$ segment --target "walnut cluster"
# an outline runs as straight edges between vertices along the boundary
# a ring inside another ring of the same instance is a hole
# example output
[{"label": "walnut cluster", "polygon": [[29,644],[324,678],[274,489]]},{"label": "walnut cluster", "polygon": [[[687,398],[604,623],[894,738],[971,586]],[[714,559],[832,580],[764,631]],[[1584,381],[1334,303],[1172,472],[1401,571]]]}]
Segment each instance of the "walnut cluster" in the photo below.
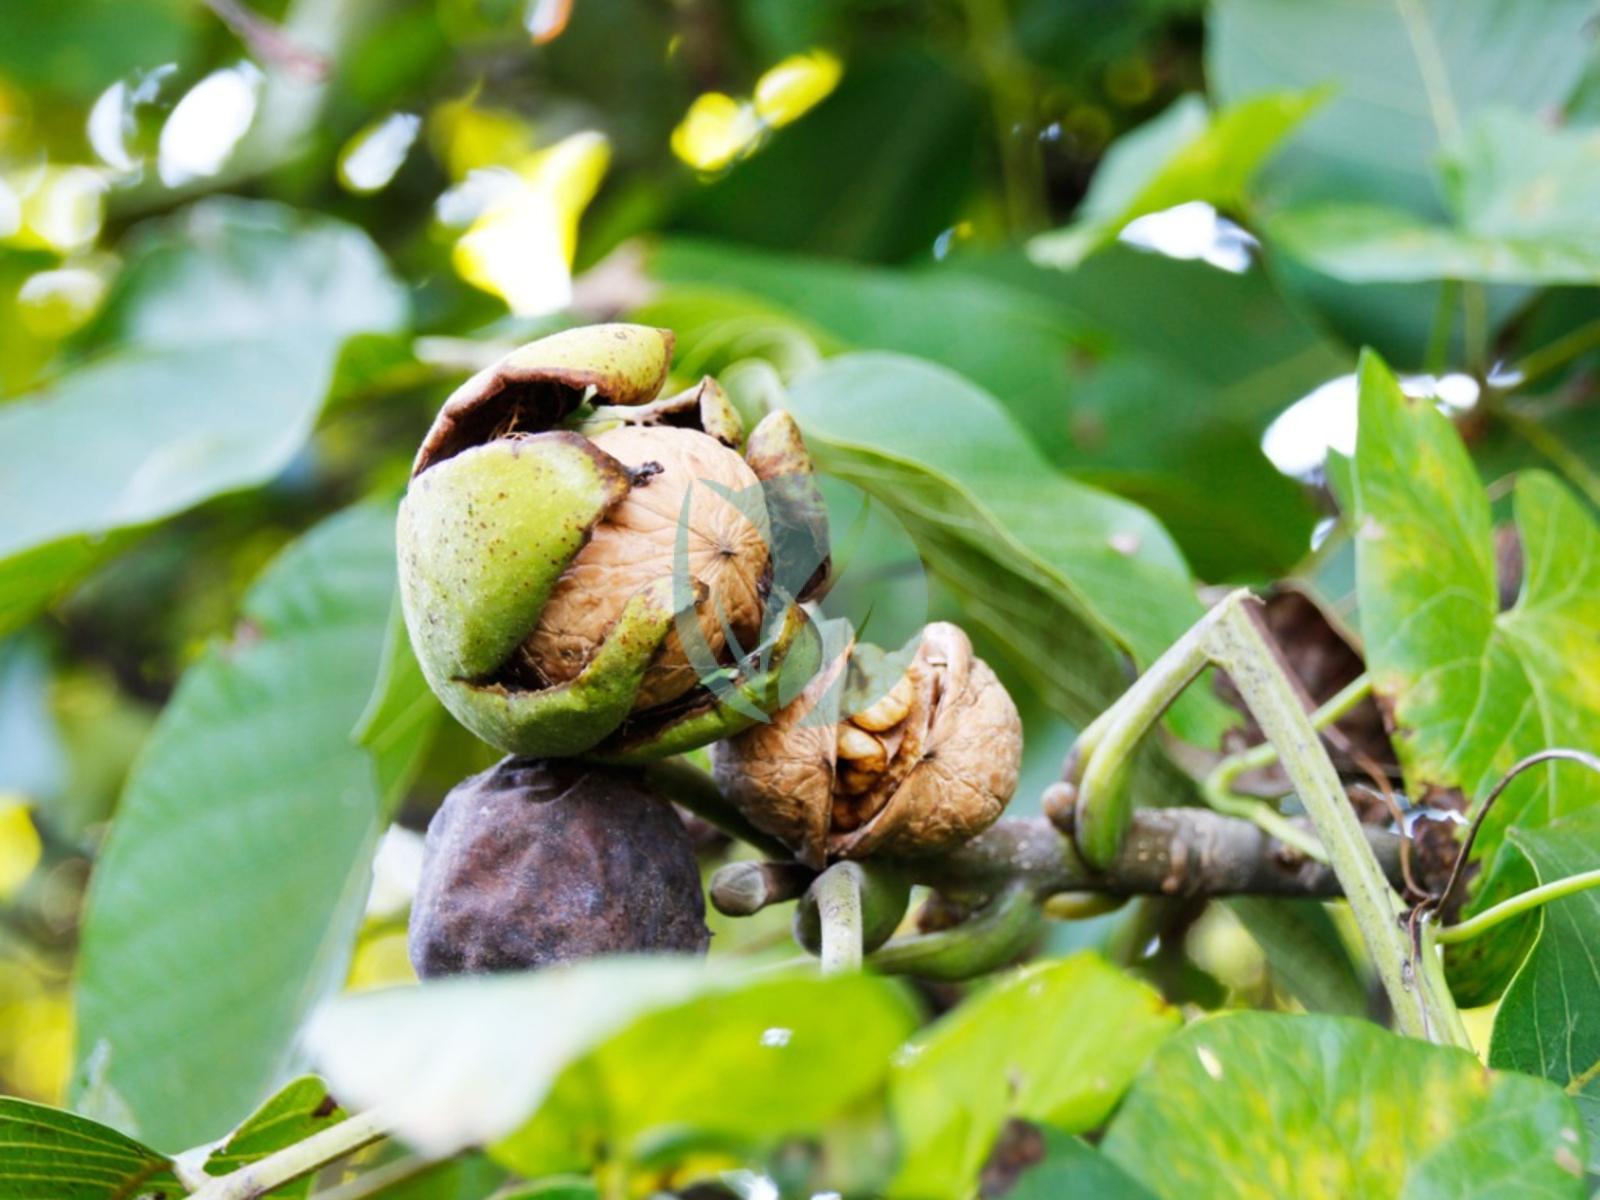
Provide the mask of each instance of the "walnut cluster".
[{"label": "walnut cluster", "polygon": [[712,747],[717,782],[753,824],[787,843],[801,860],[815,867],[839,858],[908,857],[943,852],[979,833],[998,818],[1016,787],[1021,757],[1021,725],[1015,706],[989,666],[974,655],[969,638],[957,626],[935,622],[924,629],[902,673],[868,703],[852,708],[839,698],[859,694],[865,676],[854,647],[818,675],[800,696],[766,723]]}]

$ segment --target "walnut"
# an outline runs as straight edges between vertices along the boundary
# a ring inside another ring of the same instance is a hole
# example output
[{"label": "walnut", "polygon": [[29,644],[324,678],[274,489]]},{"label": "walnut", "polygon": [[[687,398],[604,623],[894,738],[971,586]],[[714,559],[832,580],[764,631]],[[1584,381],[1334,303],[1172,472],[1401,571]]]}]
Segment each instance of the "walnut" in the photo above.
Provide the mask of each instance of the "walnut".
[{"label": "walnut", "polygon": [[690,836],[671,806],[648,791],[635,772],[561,760],[507,759],[453,788],[429,825],[423,872],[409,927],[410,954],[419,976],[523,970],[602,955],[633,952],[703,953],[709,938],[698,869]]},{"label": "walnut", "polygon": [[[684,556],[689,574],[705,587],[705,596],[696,607],[700,634],[709,653],[720,658],[725,648],[724,621],[745,651],[753,649],[760,632],[769,554],[759,523],[715,489],[718,485],[751,504],[760,505],[760,481],[739,455],[704,433],[679,428],[623,425],[594,436],[591,443],[632,470],[640,481],[597,523],[588,542],[562,574],[523,649],[527,663],[550,683],[570,682],[589,663],[630,597],[649,581],[674,576],[680,521],[686,526]],[[695,686],[697,677],[674,627],[652,659],[632,707],[636,711],[674,700]]]},{"label": "walnut", "polygon": [[717,781],[753,824],[790,845],[800,860],[818,869],[829,860],[914,856],[944,852],[982,831],[998,818],[1016,787],[1021,757],[1021,725],[1015,706],[991,669],[973,654],[969,638],[955,625],[936,623],[925,627],[905,668],[893,684],[855,706],[838,699],[860,692],[863,647],[851,647],[812,680],[804,692],[772,719],[712,748]]}]

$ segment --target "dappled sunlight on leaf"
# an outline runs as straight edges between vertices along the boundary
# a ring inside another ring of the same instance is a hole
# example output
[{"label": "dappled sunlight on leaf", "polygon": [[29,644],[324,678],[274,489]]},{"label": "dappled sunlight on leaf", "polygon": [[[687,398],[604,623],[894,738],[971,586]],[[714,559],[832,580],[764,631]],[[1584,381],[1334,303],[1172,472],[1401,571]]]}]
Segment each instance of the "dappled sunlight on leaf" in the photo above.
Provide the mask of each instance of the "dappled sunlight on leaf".
[{"label": "dappled sunlight on leaf", "polygon": [[754,90],[754,109],[768,127],[779,128],[797,119],[831,94],[842,76],[843,66],[839,59],[825,51],[818,50],[784,59],[761,76]]},{"label": "dappled sunlight on leaf", "polygon": [[578,133],[523,160],[510,175],[501,191],[457,242],[453,255],[455,268],[465,281],[501,297],[516,315],[539,315],[556,311],[570,303],[572,292],[571,266],[576,247],[579,218],[597,190],[610,160],[610,144],[597,132]]},{"label": "dappled sunlight on leaf", "polygon": [[759,149],[770,132],[795,121],[830,95],[843,75],[841,60],[823,50],[788,57],[764,73],[757,82],[753,98],[747,100],[712,90],[697,97],[671,135],[671,147],[676,157],[702,173],[716,173]]},{"label": "dappled sunlight on leaf", "polygon": [[31,875],[40,861],[42,844],[25,799],[18,796],[0,794],[0,900],[10,899]]},{"label": "dappled sunlight on leaf", "polygon": [[100,171],[83,165],[46,165],[10,172],[0,182],[0,236],[20,247],[68,252],[90,245],[98,235],[104,218],[104,195],[107,183]]},{"label": "dappled sunlight on leaf", "polygon": [[681,160],[701,171],[713,172],[752,152],[760,142],[765,127],[753,106],[720,92],[708,92],[697,97],[672,135],[672,149]]}]

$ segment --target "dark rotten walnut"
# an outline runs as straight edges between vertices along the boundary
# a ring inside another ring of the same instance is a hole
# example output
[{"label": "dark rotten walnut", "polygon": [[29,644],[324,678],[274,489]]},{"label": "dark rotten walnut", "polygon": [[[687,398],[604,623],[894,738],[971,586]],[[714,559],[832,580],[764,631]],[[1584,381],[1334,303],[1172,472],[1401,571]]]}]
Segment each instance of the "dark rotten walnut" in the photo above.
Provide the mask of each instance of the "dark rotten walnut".
[{"label": "dark rotten walnut", "polygon": [[429,826],[423,872],[410,924],[409,953],[419,976],[524,970],[609,954],[636,952],[703,953],[709,941],[699,875],[689,834],[672,808],[645,789],[632,771],[578,763],[509,758],[453,788]]}]

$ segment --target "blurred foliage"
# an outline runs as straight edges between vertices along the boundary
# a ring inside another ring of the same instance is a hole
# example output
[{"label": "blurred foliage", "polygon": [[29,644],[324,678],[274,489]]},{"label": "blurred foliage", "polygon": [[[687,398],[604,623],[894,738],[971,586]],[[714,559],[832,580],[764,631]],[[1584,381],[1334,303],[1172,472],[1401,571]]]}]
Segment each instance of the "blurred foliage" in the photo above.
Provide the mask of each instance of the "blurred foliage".
[{"label": "blurred foliage", "polygon": [[[1517,490],[1524,531],[1553,512],[1590,542],[1600,491],[1600,93],[1590,0],[816,0],[576,0],[563,27],[543,0],[22,0],[0,15],[0,1092],[74,1106],[122,1132],[63,1125],[135,1174],[182,1147],[224,1137],[302,1067],[302,1022],[327,994],[410,980],[402,932],[419,831],[446,789],[489,757],[423,693],[391,610],[389,515],[433,410],[464,375],[538,332],[623,314],[676,329],[679,375],[717,372],[746,414],[790,406],[827,469],[888,505],[910,539],[862,550],[857,569],[893,580],[926,564],[931,615],[963,621],[1018,695],[1029,749],[1017,812],[1033,812],[1075,731],[1200,612],[1203,585],[1307,580],[1416,681],[1466,641],[1475,657],[1522,618],[1495,605],[1491,510],[1475,490],[1532,467],[1553,473]],[[547,1100],[516,1105],[499,1158],[525,1168],[556,1143],[626,1139],[626,1156],[673,1185],[757,1166],[789,1188],[887,1185],[888,1095],[910,1096],[918,1073],[887,1062],[912,1021],[900,992],[860,982],[879,1019],[867,1055],[806,1016],[823,1056],[801,1147],[751,1114],[776,1105],[759,1073],[729,1099],[682,1087],[636,1096],[638,1044],[574,1039]],[[1051,949],[1093,941],[1188,1005],[1359,1008],[1361,991],[1328,914],[1148,908],[1052,934]],[[1449,739],[1405,756],[1411,784],[1475,788],[1555,727],[1575,743],[1599,728],[1600,696],[1568,675],[1530,690],[1566,696],[1566,720],[1476,739],[1470,779]],[[1323,448],[1352,449],[1358,351],[1370,344],[1389,360],[1386,397],[1444,396],[1417,450],[1369,441],[1341,487]],[[966,1189],[1007,1118],[1050,1119],[1058,1096],[989,1097],[953,1048],[924,1089],[958,1097],[969,1140],[946,1148]],[[1193,799],[1185,770],[1238,722],[1214,696],[1195,692],[1168,723],[1191,746],[1150,752],[1140,780],[1155,804]],[[1469,557],[1473,620],[1390,643],[1438,582],[1418,562]],[[649,1020],[689,1032],[711,1011],[764,1020],[772,997],[759,991],[666,1000]],[[1386,486],[1412,533],[1360,556],[1341,501],[1369,506]],[[377,1194],[489,1195],[502,1172],[469,1158]],[[771,960],[786,954],[783,916],[717,928],[717,957]],[[1178,1127],[1148,1080],[1112,1128],[1115,1149],[1145,1126]],[[1507,813],[1490,838],[1548,866],[1560,848]],[[1034,1187],[1083,1157],[1118,1176],[1087,1144],[1051,1135]],[[1585,937],[1574,907],[1536,961],[1548,973]],[[1117,1148],[1129,1194],[1182,1192]],[[1357,1055],[1389,1055],[1331,1023],[1340,1081]],[[1547,1057],[1496,1028],[1499,1058],[1551,1073]],[[1473,713],[1466,692],[1435,696],[1434,732]],[[1583,580],[1564,602],[1579,637],[1600,604]],[[1543,1137],[1567,1112],[1541,1092],[1527,1137]],[[1423,453],[1448,458],[1451,477],[1411,490]],[[1104,964],[1072,959],[1116,996],[1136,986]],[[601,1119],[579,1103],[600,1087],[631,1098]],[[1576,776],[1562,779],[1562,814],[1589,803]],[[1299,446],[1296,463],[1268,458],[1263,440]],[[1260,1026],[1291,1055],[1311,1038]],[[743,1063],[752,1039],[707,1050]],[[1159,1071],[1197,1070],[1169,1048]],[[1522,647],[1536,668],[1552,636]]]}]

